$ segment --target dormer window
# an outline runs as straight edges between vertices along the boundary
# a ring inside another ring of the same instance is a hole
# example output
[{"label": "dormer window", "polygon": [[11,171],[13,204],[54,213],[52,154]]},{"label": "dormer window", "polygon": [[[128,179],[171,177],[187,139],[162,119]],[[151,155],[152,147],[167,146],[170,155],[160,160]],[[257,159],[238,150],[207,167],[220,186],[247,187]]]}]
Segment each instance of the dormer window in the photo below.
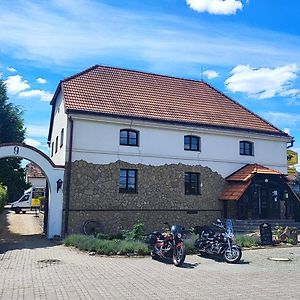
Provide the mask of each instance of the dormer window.
[{"label": "dormer window", "polygon": [[240,155],[243,155],[254,156],[254,146],[253,142],[245,141],[240,141]]},{"label": "dormer window", "polygon": [[184,150],[195,151],[200,151],[200,137],[190,135],[186,135],[185,137],[184,135]]},{"label": "dormer window", "polygon": [[139,132],[135,130],[127,129],[121,129],[120,132],[120,145],[133,146],[139,146]]}]

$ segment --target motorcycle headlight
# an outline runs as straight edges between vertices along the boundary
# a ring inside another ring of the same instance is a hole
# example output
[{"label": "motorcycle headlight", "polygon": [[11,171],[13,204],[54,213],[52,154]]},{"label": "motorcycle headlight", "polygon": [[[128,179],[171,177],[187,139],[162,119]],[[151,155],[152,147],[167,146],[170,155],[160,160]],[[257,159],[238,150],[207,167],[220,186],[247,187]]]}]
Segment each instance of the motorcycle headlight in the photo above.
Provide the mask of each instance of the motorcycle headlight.
[{"label": "motorcycle headlight", "polygon": [[234,234],[233,233],[229,233],[228,236],[229,238],[234,239]]},{"label": "motorcycle headlight", "polygon": [[177,233],[177,236],[179,239],[182,238],[182,234],[181,233]]}]

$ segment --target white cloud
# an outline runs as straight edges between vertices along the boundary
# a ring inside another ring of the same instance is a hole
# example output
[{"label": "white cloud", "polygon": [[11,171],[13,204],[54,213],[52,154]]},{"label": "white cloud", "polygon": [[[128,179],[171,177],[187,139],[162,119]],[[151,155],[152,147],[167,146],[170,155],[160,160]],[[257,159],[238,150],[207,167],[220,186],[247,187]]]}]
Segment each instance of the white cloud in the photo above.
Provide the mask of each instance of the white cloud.
[{"label": "white cloud", "polygon": [[9,76],[5,81],[7,88],[8,93],[14,94],[18,94],[20,92],[30,88],[30,85],[29,85],[27,80],[23,80],[21,75],[15,75],[13,76]]},{"label": "white cloud", "polygon": [[207,12],[210,14],[221,15],[221,14],[225,15],[236,14],[237,10],[242,10],[243,6],[242,2],[237,0],[186,0],[186,2],[189,6],[192,9],[198,12]]},{"label": "white cloud", "polygon": [[38,148],[40,145],[41,147],[41,142],[40,142],[36,140],[31,138],[27,138],[26,140],[25,138],[25,143],[28,145]]},{"label": "white cloud", "polygon": [[10,72],[16,72],[17,70],[15,68],[11,67],[7,67],[6,70]]},{"label": "white cloud", "polygon": [[297,76],[297,71],[299,70],[295,63],[283,66],[274,68],[264,68],[256,69],[252,68],[248,65],[239,65],[232,69],[230,76],[225,82],[228,89],[233,92],[241,92],[246,93],[249,97],[261,99],[270,98],[276,96],[294,96],[300,91],[291,87]]},{"label": "white cloud", "polygon": [[[16,0],[14,1],[0,1],[0,28],[1,52],[17,59],[33,62],[51,68],[64,67],[71,67],[73,72],[93,64],[100,59],[108,64],[113,64],[122,57],[124,68],[129,66],[127,62],[143,61],[147,66],[147,71],[156,72],[166,72],[168,66],[172,65],[172,71],[191,69],[192,64],[204,64],[221,67],[240,64],[265,65],[274,66],[294,62],[300,65],[300,36],[259,29],[234,22],[228,23],[219,19],[214,22],[208,22],[199,18],[193,20],[172,14],[152,13],[142,9],[137,11],[106,4],[111,1],[69,0],[37,1],[30,0],[24,1]],[[197,74],[196,66],[192,74]],[[43,39],[36,39],[40,35]]]},{"label": "white cloud", "polygon": [[206,70],[203,72],[201,73],[209,79],[213,79],[218,77],[219,75],[219,73],[213,70]]},{"label": "white cloud", "polygon": [[49,126],[47,125],[42,124],[38,125],[34,124],[26,124],[26,132],[28,136],[33,137],[39,137],[46,138],[48,135]]},{"label": "white cloud", "polygon": [[282,130],[286,133],[290,135],[291,129],[289,128],[285,128]]},{"label": "white cloud", "polygon": [[36,79],[37,82],[41,84],[45,84],[47,81],[43,78],[40,77]]},{"label": "white cloud", "polygon": [[[295,106],[300,106],[300,101],[296,100],[295,98],[290,98],[292,99],[288,99],[288,105]],[[300,95],[300,94],[297,96],[298,98]]]},{"label": "white cloud", "polygon": [[26,91],[19,93],[19,97],[27,98],[36,97],[40,98],[41,101],[50,102],[52,100],[53,94],[47,91],[41,90],[28,90],[30,91]]},{"label": "white cloud", "polygon": [[268,120],[272,123],[276,124],[277,126],[284,127],[288,125],[289,127],[287,128],[297,127],[300,122],[300,114],[296,114],[280,112],[274,112],[268,111],[270,112],[264,112],[260,113],[264,118]]}]

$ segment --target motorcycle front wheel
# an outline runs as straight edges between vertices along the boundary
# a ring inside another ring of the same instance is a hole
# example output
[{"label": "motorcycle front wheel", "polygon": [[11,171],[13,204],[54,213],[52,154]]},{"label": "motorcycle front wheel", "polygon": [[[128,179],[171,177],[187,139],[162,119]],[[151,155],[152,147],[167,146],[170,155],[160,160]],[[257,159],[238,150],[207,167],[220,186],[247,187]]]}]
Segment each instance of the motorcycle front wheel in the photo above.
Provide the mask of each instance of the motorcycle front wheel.
[{"label": "motorcycle front wheel", "polygon": [[241,259],[242,255],[242,250],[238,247],[234,246],[231,248],[231,252],[229,248],[226,249],[224,253],[224,257],[226,261],[226,262],[231,263],[235,263],[239,261]]},{"label": "motorcycle front wheel", "polygon": [[160,256],[154,252],[154,251],[153,249],[150,253],[152,259],[157,260],[161,257]]},{"label": "motorcycle front wheel", "polygon": [[186,252],[185,248],[183,244],[182,244],[179,246],[175,247],[173,254],[173,262],[175,266],[181,266],[184,262],[186,256]]}]

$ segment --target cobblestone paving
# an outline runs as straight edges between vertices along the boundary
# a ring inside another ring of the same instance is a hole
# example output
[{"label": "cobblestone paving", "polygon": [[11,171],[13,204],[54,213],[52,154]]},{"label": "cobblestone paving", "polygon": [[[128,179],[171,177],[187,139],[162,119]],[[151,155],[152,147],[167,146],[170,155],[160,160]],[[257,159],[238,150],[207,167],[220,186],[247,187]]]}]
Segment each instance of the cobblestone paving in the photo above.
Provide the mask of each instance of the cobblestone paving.
[{"label": "cobblestone paving", "polygon": [[[233,265],[211,259],[203,258],[196,255],[186,257],[186,262],[182,268],[177,268],[170,264],[152,260],[148,257],[142,258],[130,258],[90,256],[75,249],[69,248],[47,241],[39,235],[29,236],[24,240],[10,242],[0,245],[0,299],[163,299],[300,299],[300,247],[266,249],[245,251],[242,263]],[[278,262],[269,260],[268,257],[280,257],[291,258],[290,262]]]}]

